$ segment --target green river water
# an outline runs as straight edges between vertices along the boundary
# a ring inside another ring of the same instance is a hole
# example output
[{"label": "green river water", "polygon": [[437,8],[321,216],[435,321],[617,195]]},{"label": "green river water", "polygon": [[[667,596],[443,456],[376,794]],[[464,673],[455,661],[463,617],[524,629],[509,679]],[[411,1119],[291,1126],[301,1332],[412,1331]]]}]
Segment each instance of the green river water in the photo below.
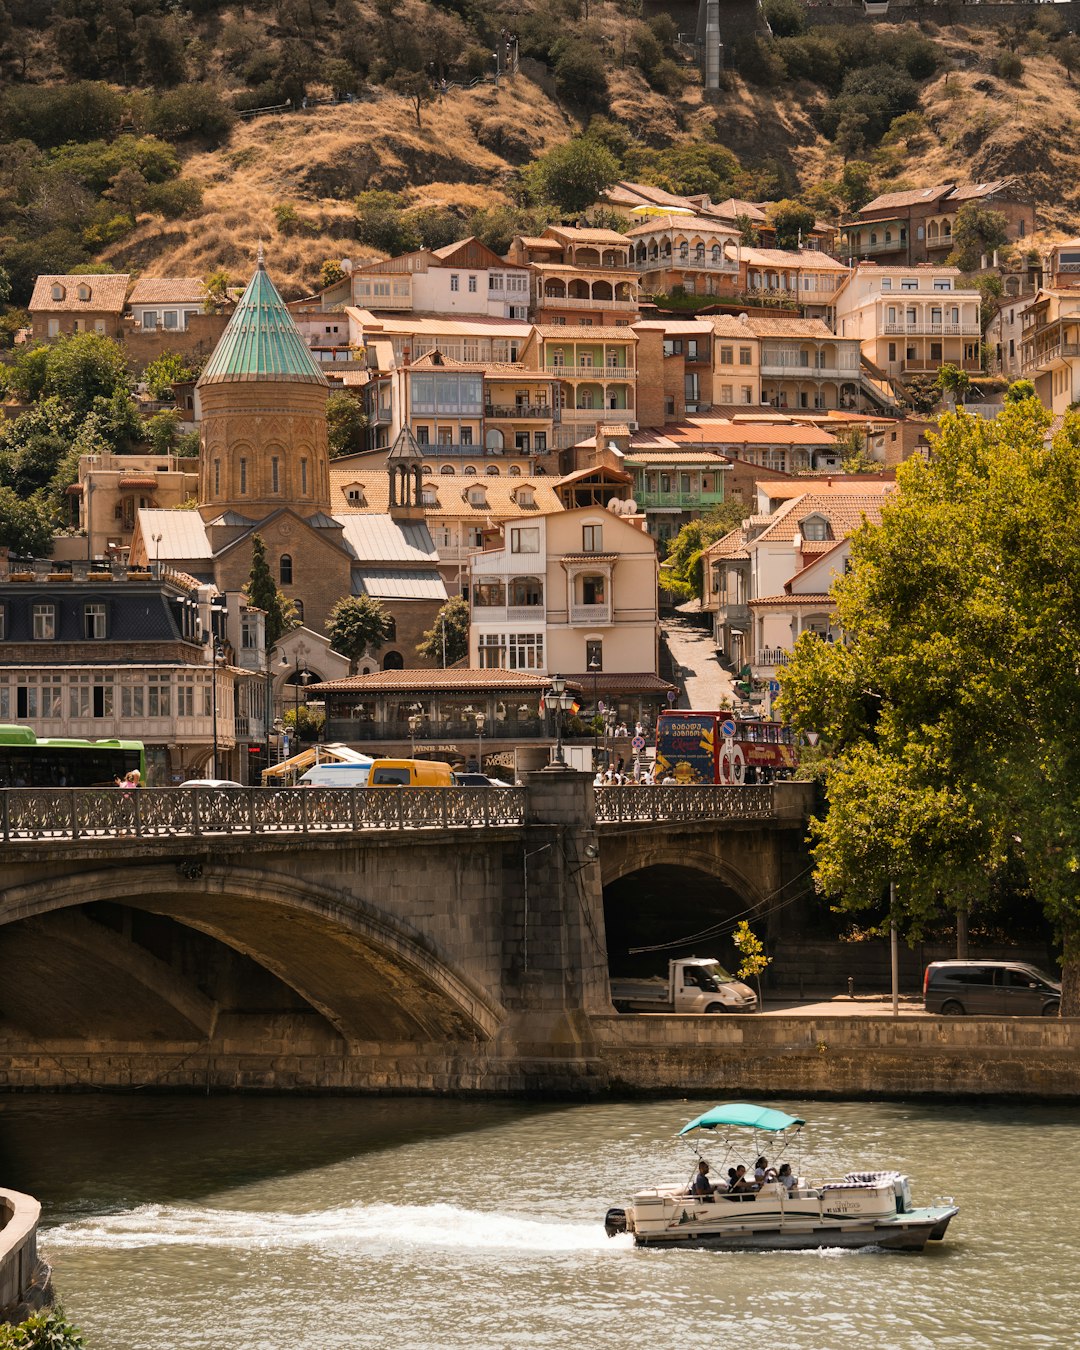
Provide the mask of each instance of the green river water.
[{"label": "green river water", "polygon": [[921,1255],[878,1252],[737,1253],[640,1250],[603,1234],[604,1211],[637,1187],[689,1176],[694,1159],[672,1134],[712,1100],[563,1105],[429,1100],[194,1098],[126,1096],[0,1097],[0,1173],[5,1183],[39,1196],[45,1209],[41,1243],[68,1314],[83,1330],[89,1350],[345,1350],[355,1347],[590,1350],[746,1347],[761,1350],[1072,1347],[1080,1343],[1076,1276],[1080,1229],[1080,1107],[769,1100],[808,1121],[800,1151],[786,1156],[814,1175],[892,1166],[911,1174],[916,1204],[949,1194],[962,1206],[944,1241]]}]

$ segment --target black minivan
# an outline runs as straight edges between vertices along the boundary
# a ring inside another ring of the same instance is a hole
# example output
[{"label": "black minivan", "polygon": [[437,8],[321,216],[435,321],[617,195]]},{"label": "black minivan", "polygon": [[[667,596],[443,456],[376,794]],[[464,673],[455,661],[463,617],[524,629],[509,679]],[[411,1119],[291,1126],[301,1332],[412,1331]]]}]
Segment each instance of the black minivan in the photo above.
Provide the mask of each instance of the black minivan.
[{"label": "black minivan", "polygon": [[926,969],[924,977],[924,1006],[926,1011],[945,1015],[1020,1016],[1058,1016],[1062,991],[1060,981],[1026,962],[950,960],[931,963]]}]

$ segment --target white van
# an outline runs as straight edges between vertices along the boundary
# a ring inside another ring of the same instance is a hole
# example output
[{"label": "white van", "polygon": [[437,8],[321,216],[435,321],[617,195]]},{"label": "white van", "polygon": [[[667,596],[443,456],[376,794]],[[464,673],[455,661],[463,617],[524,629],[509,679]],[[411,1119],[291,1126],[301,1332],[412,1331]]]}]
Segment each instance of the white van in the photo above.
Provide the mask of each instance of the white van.
[{"label": "white van", "polygon": [[366,758],[362,761],[344,763],[326,762],[312,766],[299,779],[298,786],[321,787],[367,787],[373,759]]}]

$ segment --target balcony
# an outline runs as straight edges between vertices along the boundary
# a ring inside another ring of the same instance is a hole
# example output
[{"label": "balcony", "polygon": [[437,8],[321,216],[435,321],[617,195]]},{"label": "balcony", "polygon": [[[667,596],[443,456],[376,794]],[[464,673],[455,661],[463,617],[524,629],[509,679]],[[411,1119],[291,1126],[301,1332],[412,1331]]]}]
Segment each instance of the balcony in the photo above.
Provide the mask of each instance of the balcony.
[{"label": "balcony", "polygon": [[591,380],[599,382],[616,381],[630,381],[636,378],[636,369],[622,365],[617,366],[597,365],[565,365],[547,367],[546,372],[554,378],[573,380]]},{"label": "balcony", "polygon": [[982,373],[981,360],[955,359],[948,362],[946,357],[936,360],[904,360],[901,364],[901,371],[905,374],[936,374],[944,363],[953,364],[972,375]]},{"label": "balcony", "polygon": [[780,379],[834,379],[857,380],[860,373],[859,363],[849,366],[786,365],[782,363],[762,362],[760,369],[762,377],[770,377]]},{"label": "balcony", "polygon": [[614,299],[570,297],[545,294],[537,297],[535,303],[537,308],[548,309],[565,309],[590,311],[601,310],[613,310],[629,313],[637,313],[640,303],[635,299]]},{"label": "balcony", "polygon": [[442,458],[520,458],[525,452],[516,451],[513,447],[488,447],[477,441],[476,443],[419,443],[419,448],[425,456],[437,459]]},{"label": "balcony", "polygon": [[1070,343],[1059,343],[1029,357],[1025,357],[1022,362],[1022,370],[1024,374],[1041,370],[1063,359],[1080,357],[1080,344]]},{"label": "balcony", "polygon": [[509,404],[505,405],[491,404],[485,405],[484,414],[488,419],[509,420],[549,420],[558,421],[561,409],[548,403]]},{"label": "balcony", "polygon": [[413,305],[412,296],[372,295],[357,294],[355,303],[358,307],[374,311],[391,310],[411,310]]},{"label": "balcony", "polygon": [[584,425],[594,427],[597,422],[623,422],[634,417],[634,407],[610,408],[567,408],[563,409],[562,422],[571,426],[580,426]]},{"label": "balcony", "polygon": [[905,238],[900,240],[880,240],[875,243],[863,243],[858,245],[845,242],[838,245],[838,252],[841,259],[846,260],[852,257],[861,257],[865,255],[906,252],[909,241]]},{"label": "balcony", "polygon": [[785,666],[792,660],[792,654],[790,650],[782,648],[765,648],[758,651],[754,666],[755,672],[759,670],[769,670]]},{"label": "balcony", "polygon": [[737,275],[740,269],[739,262],[728,259],[724,259],[718,262],[710,258],[666,255],[665,256],[636,261],[634,265],[639,273],[666,270],[690,270]]},{"label": "balcony", "polygon": [[472,615],[472,623],[479,624],[512,622],[544,625],[546,621],[546,610],[544,604],[539,605],[473,606]]},{"label": "balcony", "polygon": [[570,613],[570,622],[574,625],[607,625],[611,623],[611,606],[607,604],[586,604],[572,603]]},{"label": "balcony", "polygon": [[981,331],[978,321],[974,320],[968,324],[940,323],[918,321],[914,323],[900,324],[887,323],[883,325],[885,335],[914,336],[912,335],[949,336],[978,336]]},{"label": "balcony", "polygon": [[684,491],[647,491],[635,490],[634,498],[640,507],[646,510],[676,510],[699,509],[721,504],[724,500],[722,492]]}]

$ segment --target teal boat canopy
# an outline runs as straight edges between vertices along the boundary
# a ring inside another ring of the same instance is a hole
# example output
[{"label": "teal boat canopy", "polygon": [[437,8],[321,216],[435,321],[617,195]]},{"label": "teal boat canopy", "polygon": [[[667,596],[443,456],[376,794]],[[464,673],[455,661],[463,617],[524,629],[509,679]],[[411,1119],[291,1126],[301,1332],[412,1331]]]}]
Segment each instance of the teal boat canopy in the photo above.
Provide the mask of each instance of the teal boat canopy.
[{"label": "teal boat canopy", "polygon": [[804,1125],[805,1121],[779,1111],[747,1103],[729,1103],[716,1106],[689,1123],[680,1130],[680,1137],[699,1129],[715,1129],[726,1126],[735,1126],[775,1132],[780,1132],[792,1126]]}]

